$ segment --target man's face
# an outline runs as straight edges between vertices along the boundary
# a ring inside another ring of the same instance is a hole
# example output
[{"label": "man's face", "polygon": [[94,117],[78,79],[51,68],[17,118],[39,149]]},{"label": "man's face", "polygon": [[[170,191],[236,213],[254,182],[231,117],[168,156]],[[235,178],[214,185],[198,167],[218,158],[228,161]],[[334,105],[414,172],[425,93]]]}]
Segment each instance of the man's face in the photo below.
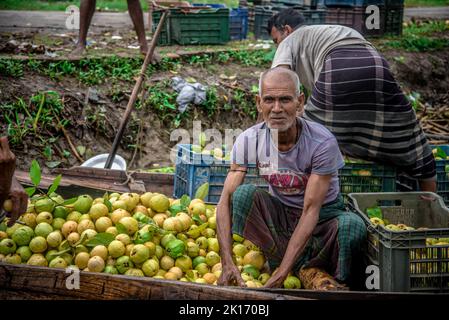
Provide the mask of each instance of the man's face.
[{"label": "man's face", "polygon": [[289,34],[288,28],[284,28],[283,30],[280,30],[273,26],[271,30],[271,35],[272,39],[276,46],[277,47]]},{"label": "man's face", "polygon": [[291,128],[296,123],[297,111],[302,109],[304,101],[303,93],[297,98],[294,83],[288,77],[274,74],[275,75],[267,75],[264,80],[262,86],[262,96],[257,96],[256,100],[257,100],[258,111],[262,114],[264,120],[270,129],[276,129],[280,132],[284,132]]}]

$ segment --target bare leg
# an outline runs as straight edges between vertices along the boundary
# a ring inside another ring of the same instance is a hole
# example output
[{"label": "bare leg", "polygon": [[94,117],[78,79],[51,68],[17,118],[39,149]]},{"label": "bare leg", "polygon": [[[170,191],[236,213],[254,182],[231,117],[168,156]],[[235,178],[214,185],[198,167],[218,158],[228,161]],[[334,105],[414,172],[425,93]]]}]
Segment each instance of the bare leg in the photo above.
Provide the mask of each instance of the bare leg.
[{"label": "bare leg", "polygon": [[433,192],[435,193],[437,189],[437,185],[435,180],[419,180],[419,187],[421,191],[429,192]]},{"label": "bare leg", "polygon": [[145,34],[143,15],[142,9],[139,0],[127,0],[129,13],[134,25],[140,46],[140,49],[143,54],[146,54],[148,50],[148,47]]},{"label": "bare leg", "polygon": [[93,15],[95,11],[96,4],[96,0],[81,0],[80,9],[80,22],[79,39],[76,47],[72,54],[76,55],[77,54],[81,54],[84,52],[86,45],[86,40],[88,31]]}]

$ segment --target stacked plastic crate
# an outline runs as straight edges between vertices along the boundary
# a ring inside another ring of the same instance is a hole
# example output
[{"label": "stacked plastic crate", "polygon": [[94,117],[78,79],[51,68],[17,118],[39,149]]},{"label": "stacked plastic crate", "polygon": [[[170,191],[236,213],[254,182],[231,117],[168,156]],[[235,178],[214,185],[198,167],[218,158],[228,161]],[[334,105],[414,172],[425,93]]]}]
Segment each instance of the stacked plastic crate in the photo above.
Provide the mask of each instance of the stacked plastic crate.
[{"label": "stacked plastic crate", "polygon": [[354,28],[365,36],[371,37],[387,35],[401,35],[404,10],[404,0],[324,0],[324,3],[327,8],[326,23],[331,24],[338,24],[348,26]]},{"label": "stacked plastic crate", "polygon": [[272,0],[270,6],[253,6],[254,23],[251,26],[251,13],[250,16],[250,27],[253,32],[256,39],[270,39],[270,37],[266,30],[267,22],[271,16],[285,9],[290,8],[301,11],[305,18],[306,24],[312,25],[317,24],[324,24],[325,22],[326,11],[324,5],[324,0]]},{"label": "stacked plastic crate", "polygon": [[[325,4],[327,8],[326,23],[329,24],[337,24],[350,27],[356,30],[365,36],[371,37],[382,36],[385,32],[386,8],[385,4],[386,0],[325,0]],[[376,7],[369,8],[369,6],[374,6]],[[377,11],[379,15],[376,16]]]}]

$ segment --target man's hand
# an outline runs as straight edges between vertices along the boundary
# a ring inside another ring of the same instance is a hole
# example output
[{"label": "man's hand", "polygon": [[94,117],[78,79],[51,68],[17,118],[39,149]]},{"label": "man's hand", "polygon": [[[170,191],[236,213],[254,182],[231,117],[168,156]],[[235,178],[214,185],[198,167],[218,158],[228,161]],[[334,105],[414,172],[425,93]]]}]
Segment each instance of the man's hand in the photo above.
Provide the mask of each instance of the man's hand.
[{"label": "man's hand", "polygon": [[238,286],[245,287],[246,285],[237,267],[234,263],[230,262],[228,263],[223,265],[222,272],[220,277],[218,281],[218,285],[222,285],[227,286],[237,284]]},{"label": "man's hand", "polygon": [[26,212],[28,204],[28,195],[18,181],[14,177],[13,179],[9,195],[9,197],[12,201],[13,204],[10,219],[7,226],[12,226],[19,216]]},{"label": "man's hand", "polygon": [[287,276],[288,276],[288,272],[285,272],[280,269],[278,269],[276,273],[269,278],[269,279],[264,286],[264,287],[269,288],[278,288],[283,286],[283,283]]},{"label": "man's hand", "polygon": [[2,206],[8,195],[11,187],[11,183],[15,169],[16,165],[16,160],[15,156],[11,151],[9,147],[7,137],[0,137],[0,205]]}]

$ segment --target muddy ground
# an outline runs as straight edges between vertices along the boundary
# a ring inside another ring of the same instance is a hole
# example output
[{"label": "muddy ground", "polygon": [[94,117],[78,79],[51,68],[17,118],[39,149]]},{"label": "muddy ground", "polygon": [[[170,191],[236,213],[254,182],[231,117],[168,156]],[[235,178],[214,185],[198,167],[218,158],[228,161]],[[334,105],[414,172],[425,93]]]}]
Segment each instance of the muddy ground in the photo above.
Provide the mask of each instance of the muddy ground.
[{"label": "muddy ground", "polygon": [[[177,142],[170,140],[170,133],[177,128],[192,129],[192,121],[200,120],[203,128],[232,129],[239,128],[244,130],[256,122],[256,115],[253,94],[260,72],[270,66],[267,62],[254,66],[249,66],[239,61],[218,59],[218,54],[210,55],[210,60],[202,63],[193,63],[189,56],[199,52],[220,51],[228,49],[254,49],[255,45],[260,49],[265,43],[246,42],[234,43],[229,46],[204,47],[162,47],[157,50],[162,57],[176,58],[174,68],[156,69],[146,79],[139,109],[134,112],[119,149],[118,153],[124,157],[130,169],[147,169],[159,165],[163,166],[170,165],[170,150]],[[61,117],[67,120],[66,132],[75,147],[81,147],[83,160],[97,154],[109,152],[134,84],[132,78],[126,81],[105,79],[100,84],[88,85],[75,76],[69,75],[54,78],[37,70],[25,68],[21,76],[0,74],[0,135],[8,132],[8,122],[4,117],[6,105],[14,103],[21,97],[27,104],[32,96],[44,91],[58,92],[64,106]],[[416,92],[421,95],[421,101],[429,107],[439,108],[449,105],[449,48],[438,51],[417,53],[384,48],[380,42],[377,47],[389,62],[396,78],[407,93]],[[38,128],[39,135],[29,133],[13,145],[13,150],[19,160],[19,169],[28,170],[31,160],[37,158],[46,172],[53,166],[64,167],[80,165],[81,161],[75,157],[66,137],[58,128],[56,118],[52,118],[46,128]],[[33,60],[45,60],[44,65],[67,58],[77,64],[80,58],[68,56],[74,41],[74,35],[46,34],[21,32],[16,34],[6,33],[0,34],[0,58],[29,59],[30,46],[14,47],[6,44],[12,39],[35,45],[34,50],[42,50],[33,55]],[[147,101],[150,88],[156,85],[161,91],[173,94],[169,80],[175,76],[191,78],[209,87],[216,87],[216,107],[213,111],[203,106],[190,106],[188,111],[180,118],[177,110],[162,111]],[[92,59],[113,54],[125,57],[139,57],[138,49],[127,47],[136,45],[133,34],[106,31],[93,35],[93,42],[85,58]],[[120,36],[121,40],[108,41],[112,35]],[[23,117],[23,112],[18,110],[19,117]],[[48,155],[48,145],[52,154]]]}]

